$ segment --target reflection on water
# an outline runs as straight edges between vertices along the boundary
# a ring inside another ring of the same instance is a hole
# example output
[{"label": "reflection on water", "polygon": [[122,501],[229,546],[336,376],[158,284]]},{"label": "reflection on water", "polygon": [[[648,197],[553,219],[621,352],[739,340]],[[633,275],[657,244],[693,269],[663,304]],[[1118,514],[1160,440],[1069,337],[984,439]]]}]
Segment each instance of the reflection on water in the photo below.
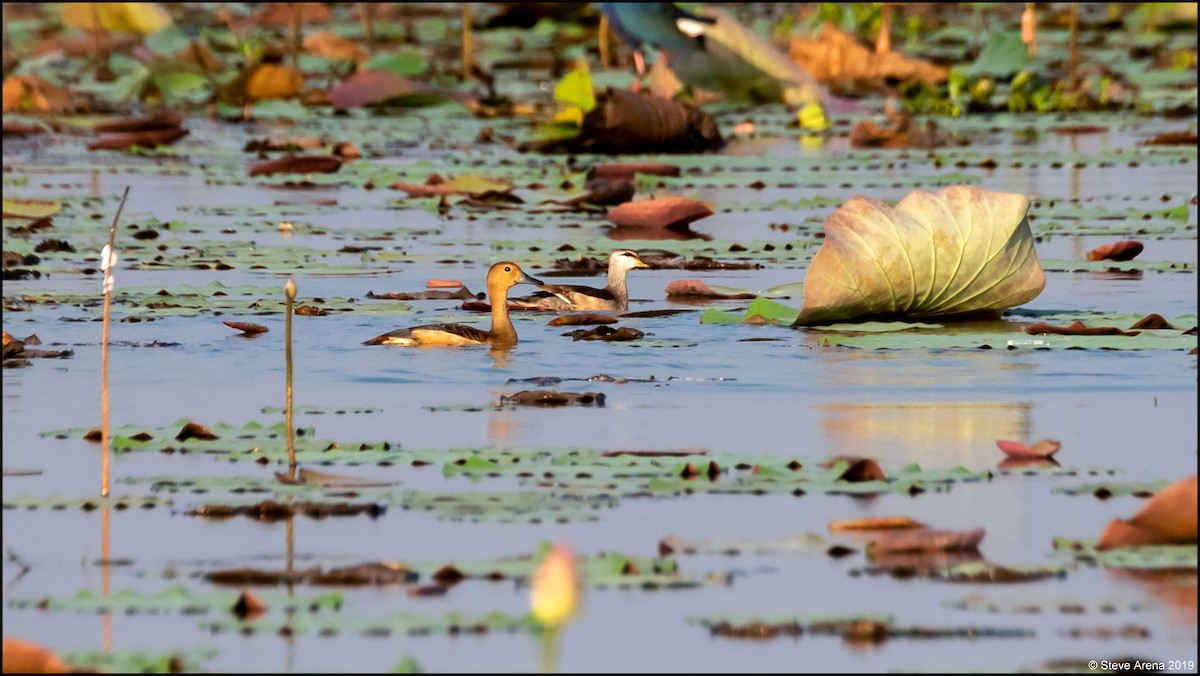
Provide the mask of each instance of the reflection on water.
[{"label": "reflection on water", "polygon": [[919,463],[926,468],[960,464],[970,468],[980,468],[994,464],[1000,456],[994,444],[995,439],[1028,440],[1030,433],[1031,404],[1025,403],[999,402],[925,402],[879,403],[839,402],[816,406],[824,414],[819,422],[827,441],[826,450],[831,453],[850,453]]},{"label": "reflection on water", "polygon": [[1197,626],[1198,597],[1197,593],[1198,577],[1196,570],[1141,570],[1109,568],[1107,573],[1119,583],[1133,582],[1141,590],[1169,607],[1171,623],[1178,626]]}]

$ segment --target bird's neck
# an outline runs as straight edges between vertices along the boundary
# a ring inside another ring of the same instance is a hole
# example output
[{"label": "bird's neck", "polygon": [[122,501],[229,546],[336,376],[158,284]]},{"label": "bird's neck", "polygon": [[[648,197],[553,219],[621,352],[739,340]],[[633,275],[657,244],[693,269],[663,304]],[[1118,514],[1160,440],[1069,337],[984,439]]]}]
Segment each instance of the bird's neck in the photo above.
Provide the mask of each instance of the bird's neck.
[{"label": "bird's neck", "polygon": [[507,288],[488,287],[488,296],[491,307],[491,315],[492,321],[489,333],[492,338],[491,342],[495,345],[512,345],[517,343],[517,335],[509,315],[507,304]]}]

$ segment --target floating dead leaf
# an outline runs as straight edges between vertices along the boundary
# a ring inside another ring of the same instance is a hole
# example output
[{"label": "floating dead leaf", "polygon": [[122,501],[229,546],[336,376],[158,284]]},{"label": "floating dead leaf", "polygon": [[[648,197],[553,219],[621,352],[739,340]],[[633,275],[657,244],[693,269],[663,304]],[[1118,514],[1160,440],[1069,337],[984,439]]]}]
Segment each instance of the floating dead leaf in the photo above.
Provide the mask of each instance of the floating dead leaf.
[{"label": "floating dead leaf", "polygon": [[567,139],[559,139],[521,145],[522,150],[607,153],[632,152],[699,152],[718,149],[725,144],[713,117],[697,108],[665,98],[610,87],[596,95],[596,106],[584,115],[578,136]]},{"label": "floating dead leaf", "polygon": [[1198,138],[1196,132],[1188,131],[1174,132],[1160,133],[1149,139],[1142,142],[1141,145],[1180,145],[1197,146],[1198,142]]},{"label": "floating dead leaf", "polygon": [[202,505],[186,514],[202,518],[222,520],[238,516],[244,516],[264,522],[277,522],[291,518],[298,514],[317,519],[321,519],[332,516],[347,516],[366,515],[375,519],[387,510],[384,506],[373,503],[329,503],[307,502],[278,503],[270,499],[259,503],[235,506],[219,504],[211,505]]},{"label": "floating dead leaf", "polygon": [[893,148],[932,149],[957,143],[954,136],[932,120],[926,120],[923,124],[915,123],[906,112],[890,112],[889,116],[891,124],[885,128],[868,119],[861,119],[851,130],[848,137],[853,148]]},{"label": "floating dead leaf", "polygon": [[66,91],[39,77],[30,75],[22,76],[11,75],[4,78],[2,96],[3,112],[30,113],[59,113],[64,112],[71,106],[70,97]]},{"label": "floating dead leaf", "polygon": [[592,392],[577,393],[573,392],[559,392],[555,390],[528,390],[501,396],[499,403],[526,406],[549,407],[574,405],[587,406],[594,405],[603,407],[607,396],[602,393]]},{"label": "floating dead leaf", "polygon": [[619,228],[625,227],[634,228],[662,228],[673,229],[684,228],[693,222],[710,216],[714,213],[711,207],[701,202],[678,196],[667,196],[654,199],[631,201],[608,210],[606,218]]},{"label": "floating dead leaf", "polygon": [[288,485],[301,485],[316,486],[326,488],[350,488],[383,487],[395,485],[396,482],[375,480],[317,471],[305,468],[299,468],[295,478],[288,477],[286,473],[276,472],[275,477],[281,483]]},{"label": "floating dead leaf", "polygon": [[235,615],[241,620],[253,619],[265,613],[268,609],[267,605],[258,597],[249,590],[244,590],[239,596],[237,600],[230,610]]},{"label": "floating dead leaf", "polygon": [[619,450],[602,452],[601,457],[608,457],[631,456],[636,457],[683,457],[693,455],[704,455],[708,453],[708,449],[702,448],[686,448],[682,449],[662,450]]},{"label": "floating dead leaf", "polygon": [[61,210],[62,206],[61,202],[57,200],[20,198],[11,198],[5,197],[2,202],[3,206],[3,218],[39,219],[47,218],[56,214]]},{"label": "floating dead leaf", "polygon": [[1119,261],[1130,261],[1143,252],[1144,245],[1136,241],[1120,241],[1103,245],[1087,252],[1087,260],[1092,261],[1106,260]]},{"label": "floating dead leaf", "polygon": [[274,135],[265,138],[253,139],[247,142],[243,147],[243,152],[256,152],[260,153],[273,152],[296,152],[302,150],[311,151],[320,149],[326,142],[319,136],[284,136]]},{"label": "floating dead leaf", "polygon": [[1133,336],[1139,335],[1140,331],[1126,331],[1116,327],[1088,327],[1081,321],[1077,320],[1066,326],[1057,326],[1048,324],[1044,322],[1038,322],[1024,327],[1025,332],[1032,335],[1071,335],[1075,336],[1094,335],[1110,335]]},{"label": "floating dead leaf", "polygon": [[792,36],[790,48],[791,59],[820,82],[841,93],[856,93],[886,90],[903,81],[912,80],[933,84],[944,82],[947,77],[947,69],[924,61],[908,58],[894,51],[879,54],[860,44],[854,36],[826,22],[815,38]]},{"label": "floating dead leaf", "polygon": [[513,190],[514,186],[509,179],[499,179],[473,175],[466,175],[447,180],[435,173],[428,178],[425,184],[414,184],[398,181],[392,184],[390,188],[405,191],[409,197],[420,198],[434,196],[465,195],[481,198],[490,194],[507,194]]},{"label": "floating dead leaf", "polygon": [[901,530],[921,528],[925,528],[924,524],[906,517],[875,517],[846,521],[830,521],[828,528],[830,532],[849,532],[887,530]]},{"label": "floating dead leaf", "polygon": [[329,91],[329,99],[338,108],[355,108],[384,103],[392,99],[419,94],[427,94],[435,91],[427,85],[399,74],[386,71],[359,71]]},{"label": "floating dead leaf", "polygon": [[987,532],[982,528],[963,531],[940,530],[924,528],[905,531],[888,532],[877,537],[868,545],[868,556],[907,552],[932,552],[941,551],[976,550]]},{"label": "floating dead leaf", "polygon": [[607,206],[616,206],[630,201],[636,193],[636,187],[632,180],[624,178],[600,178],[596,179],[589,179],[585,185],[585,193],[566,200],[548,200],[546,202],[560,204],[565,206],[580,207],[584,205]]},{"label": "floating dead leaf", "polygon": [[[369,291],[366,297],[375,299],[390,300],[473,300],[477,297],[463,286],[454,291],[430,290],[417,292],[377,293]],[[491,311],[489,306],[485,311]]]},{"label": "floating dead leaf", "polygon": [[175,437],[175,441],[185,441],[193,438],[201,440],[214,440],[218,438],[210,429],[200,424],[193,421],[188,421],[181,429]]},{"label": "floating dead leaf", "polygon": [[46,129],[38,125],[15,122],[4,121],[2,124],[2,136],[5,138],[23,138],[27,136],[45,133]]},{"label": "floating dead leaf", "polygon": [[1156,494],[1129,520],[1114,519],[1106,526],[1095,548],[1100,551],[1123,547],[1133,547],[1146,545],[1193,544],[1197,543],[1197,474],[1171,485]]},{"label": "floating dead leaf", "polygon": [[240,331],[245,335],[256,335],[268,332],[268,327],[258,324],[233,321],[224,321],[223,323],[231,328]]},{"label": "floating dead leaf", "polygon": [[848,456],[837,456],[827,461],[821,466],[825,469],[829,469],[841,462],[845,462],[849,464],[836,480],[851,482],[878,481],[887,481],[887,478],[880,466],[872,459]]},{"label": "floating dead leaf", "polygon": [[465,288],[465,286],[460,280],[454,279],[427,279],[426,287],[431,289],[438,288]]},{"label": "floating dead leaf", "polygon": [[287,99],[298,95],[304,87],[303,74],[289,66],[276,63],[261,63],[253,72],[247,80],[245,91],[247,96],[252,100]]},{"label": "floating dead leaf", "polygon": [[1031,446],[1027,446],[1021,442],[997,439],[995,443],[999,449],[1011,458],[1026,459],[1047,459],[1054,455],[1061,447],[1061,441],[1050,439],[1042,439],[1036,442]]},{"label": "floating dead leaf", "polygon": [[42,646],[17,638],[3,637],[3,673],[43,674],[60,673],[71,673],[75,671],[57,655]]},{"label": "floating dead leaf", "polygon": [[391,586],[411,583],[418,579],[418,575],[403,564],[387,562],[369,562],[346,567],[332,569],[328,571],[315,573],[311,578],[311,584],[322,586]]},{"label": "floating dead leaf", "polygon": [[265,176],[284,173],[302,174],[321,173],[335,173],[342,167],[342,160],[332,156],[296,156],[282,158],[254,165],[249,170],[248,175],[252,177],[257,176]]},{"label": "floating dead leaf", "polygon": [[1066,125],[1064,126],[1058,126],[1050,128],[1050,131],[1058,134],[1069,135],[1077,135],[1103,133],[1109,131],[1109,127],[1094,125]]},{"label": "floating dead leaf", "polygon": [[718,299],[752,299],[757,296],[752,293],[723,293],[714,290],[701,280],[691,279],[683,279],[670,282],[665,288],[667,300]]},{"label": "floating dead leaf", "polygon": [[361,62],[367,58],[366,50],[356,42],[328,31],[305,34],[303,43],[305,51],[313,55],[329,59]]},{"label": "floating dead leaf", "polygon": [[137,118],[123,118],[95,125],[92,130],[97,134],[120,133],[130,133],[181,128],[183,119],[181,115],[177,112],[169,110],[163,110],[150,115]]},{"label": "floating dead leaf", "polygon": [[599,179],[622,179],[633,180],[637,174],[672,177],[677,177],[681,175],[681,169],[678,165],[663,163],[611,163],[597,165],[591,168],[587,175],[588,180]]},{"label": "floating dead leaf", "polygon": [[465,574],[451,564],[447,564],[436,571],[431,576],[434,581],[444,586],[452,586],[467,578]]},{"label": "floating dead leaf", "polygon": [[575,314],[562,315],[550,320],[546,326],[551,326],[614,324],[619,320],[611,316],[597,313],[577,313]]},{"label": "floating dead leaf", "polygon": [[1160,329],[1174,329],[1175,327],[1167,320],[1163,316],[1156,313],[1152,313],[1147,315],[1129,327],[1132,330],[1139,330],[1143,329],[1147,330]]},{"label": "floating dead leaf", "polygon": [[600,326],[591,330],[578,330],[562,334],[566,336],[570,336],[575,340],[626,341],[638,340],[646,335],[642,331],[628,327],[622,327],[615,329],[608,326]]},{"label": "floating dead leaf", "polygon": [[102,150],[109,150],[122,151],[137,147],[149,149],[172,144],[189,134],[189,130],[181,128],[168,128],[163,129],[121,133],[106,134],[86,146],[89,151]]},{"label": "floating dead leaf", "polygon": [[361,159],[362,154],[356,145],[350,142],[339,142],[334,145],[332,154],[345,160]]}]

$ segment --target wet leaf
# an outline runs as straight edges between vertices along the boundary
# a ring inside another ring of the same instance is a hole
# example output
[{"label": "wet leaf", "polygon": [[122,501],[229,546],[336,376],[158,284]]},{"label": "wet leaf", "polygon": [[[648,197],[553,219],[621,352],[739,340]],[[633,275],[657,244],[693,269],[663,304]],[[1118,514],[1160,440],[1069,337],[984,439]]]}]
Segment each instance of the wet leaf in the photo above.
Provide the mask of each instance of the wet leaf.
[{"label": "wet leaf", "polygon": [[329,98],[334,105],[340,108],[354,108],[380,104],[395,100],[427,96],[437,93],[429,86],[394,72],[369,70],[356,72],[330,91]]},{"label": "wet leaf", "polygon": [[964,531],[939,530],[924,528],[890,532],[875,537],[868,547],[868,556],[882,555],[895,553],[976,550],[985,535],[985,530],[981,528]]},{"label": "wet leaf", "polygon": [[559,392],[555,390],[525,390],[509,395],[501,395],[500,404],[510,404],[524,406],[549,407],[573,405],[587,406],[594,405],[602,407],[607,397],[602,393],[592,392],[577,393],[571,392]]},{"label": "wet leaf", "polygon": [[1108,524],[1095,546],[1098,551],[1128,547],[1190,543],[1194,545],[1197,541],[1197,475],[1167,487],[1153,497],[1129,520],[1115,519]]},{"label": "wet leaf", "polygon": [[1020,442],[1005,440],[996,440],[997,447],[1011,458],[1026,459],[1047,459],[1054,455],[1061,447],[1061,441],[1049,439],[1042,439],[1031,446],[1027,446]]},{"label": "wet leaf", "polygon": [[874,517],[848,521],[830,521],[829,526],[830,533],[845,532],[903,530],[925,528],[925,525],[906,517]]},{"label": "wet leaf", "polygon": [[1089,261],[1109,260],[1118,261],[1125,261],[1132,260],[1143,251],[1144,247],[1142,243],[1134,241],[1119,241],[1098,247],[1087,252],[1086,256]]},{"label": "wet leaf", "polygon": [[256,335],[267,332],[269,329],[265,326],[258,324],[242,322],[228,321],[224,321],[223,323],[231,328],[240,331],[246,335]]},{"label": "wet leaf", "polygon": [[686,227],[691,223],[712,215],[713,211],[708,205],[688,198],[673,196],[666,196],[654,199],[632,201],[616,206],[608,211],[606,218],[619,228],[623,227],[636,228],[660,228],[677,229]]},{"label": "wet leaf", "polygon": [[1058,335],[1081,336],[1106,335],[1129,336],[1138,336],[1140,331],[1125,331],[1117,327],[1088,327],[1081,321],[1077,320],[1066,326],[1057,326],[1048,324],[1044,322],[1038,322],[1024,327],[1024,332],[1033,335]]},{"label": "wet leaf", "polygon": [[251,167],[248,172],[248,176],[266,176],[283,173],[304,174],[337,172],[342,166],[342,160],[332,156],[296,156],[282,158],[257,164]]}]

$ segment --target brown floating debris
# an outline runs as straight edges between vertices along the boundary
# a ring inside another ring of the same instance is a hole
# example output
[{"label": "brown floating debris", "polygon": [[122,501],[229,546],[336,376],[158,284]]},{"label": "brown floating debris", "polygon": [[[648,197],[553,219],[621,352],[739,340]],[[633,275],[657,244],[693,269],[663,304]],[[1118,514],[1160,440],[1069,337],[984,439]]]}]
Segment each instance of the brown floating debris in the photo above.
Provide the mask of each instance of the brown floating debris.
[{"label": "brown floating debris", "polygon": [[88,151],[101,150],[126,150],[134,147],[153,148],[163,145],[169,145],[182,138],[190,132],[186,129],[178,128],[113,134],[107,134],[87,145]]},{"label": "brown floating debris", "polygon": [[604,406],[606,394],[594,392],[577,393],[571,392],[559,392],[555,390],[526,390],[509,395],[501,396],[500,403],[517,405],[547,407],[574,405],[586,406],[591,405]]},{"label": "brown floating debris", "polygon": [[979,528],[974,530],[958,531],[927,529],[917,529],[889,532],[874,539],[868,547],[869,556],[908,552],[967,551],[976,550],[985,535],[985,529]]},{"label": "brown floating debris", "polygon": [[1060,326],[1050,325],[1044,322],[1039,322],[1024,327],[1025,332],[1032,335],[1045,335],[1049,334],[1058,335],[1111,335],[1134,336],[1139,335],[1140,331],[1126,331],[1116,327],[1086,327],[1082,321],[1077,320],[1066,326]]},{"label": "brown floating debris", "polygon": [[638,228],[658,228],[675,229],[684,228],[693,222],[712,215],[713,211],[707,204],[679,196],[666,196],[655,199],[650,199],[627,202],[609,210],[606,218],[619,228],[623,227]]},{"label": "brown floating debris", "polygon": [[305,502],[283,503],[268,500],[260,503],[239,506],[223,505],[203,505],[187,513],[190,516],[214,519],[227,519],[236,516],[245,516],[265,522],[275,522],[288,519],[300,514],[316,519],[320,519],[332,516],[353,516],[363,514],[375,518],[387,511],[385,506],[373,503],[325,503]]},{"label": "brown floating debris", "polygon": [[284,173],[306,174],[315,173],[333,173],[338,171],[342,164],[342,160],[332,156],[297,156],[293,157],[286,157],[257,164],[249,169],[248,175],[252,177],[257,176],[265,176]]},{"label": "brown floating debris", "polygon": [[1153,496],[1133,517],[1127,520],[1114,519],[1106,526],[1097,543],[1096,549],[1102,551],[1116,548],[1148,545],[1197,544],[1197,474],[1188,478],[1169,486]]},{"label": "brown floating debris", "polygon": [[588,179],[633,179],[637,174],[672,177],[677,177],[681,175],[681,169],[678,165],[663,163],[611,163],[596,165],[590,169],[587,176]]},{"label": "brown floating debris", "polygon": [[1117,261],[1130,261],[1144,251],[1144,245],[1136,241],[1126,240],[1107,244],[1098,247],[1086,253],[1087,260],[1092,261],[1108,260]]},{"label": "brown floating debris", "polygon": [[276,472],[275,477],[281,483],[288,485],[305,485],[329,488],[349,488],[382,487],[396,485],[394,481],[382,481],[316,471],[308,468],[300,468],[297,472],[296,478],[292,479],[286,473]]},{"label": "brown floating debris", "polygon": [[204,575],[206,581],[216,584],[235,586],[276,586],[286,584],[308,584],[324,586],[388,586],[413,583],[418,579],[418,575],[402,564],[386,562],[369,562],[351,566],[322,571],[319,567],[287,570],[242,568],[213,571]]},{"label": "brown floating debris", "polygon": [[431,578],[436,582],[444,586],[452,586],[459,583],[468,576],[451,564],[447,564],[433,573]]},{"label": "brown floating debris", "polygon": [[1016,441],[1002,440],[996,440],[997,447],[1011,458],[1026,459],[1047,459],[1054,455],[1061,447],[1061,441],[1050,439],[1042,439],[1030,446]]},{"label": "brown floating debris", "polygon": [[1160,314],[1152,313],[1147,315],[1129,327],[1132,330],[1140,330],[1144,329],[1148,330],[1159,329],[1174,329],[1175,327]]},{"label": "brown floating debris", "polygon": [[611,316],[598,313],[577,313],[558,316],[550,320],[546,326],[585,325],[595,325],[612,324],[617,323],[618,320]]},{"label": "brown floating debris", "polygon": [[181,429],[175,438],[178,441],[185,441],[193,438],[201,440],[214,440],[218,438],[210,429],[200,424],[193,421],[188,421]]},{"label": "brown floating debris", "polygon": [[750,293],[722,293],[714,290],[701,280],[689,279],[671,281],[665,288],[667,300],[714,299],[751,299],[756,298],[756,294]]},{"label": "brown floating debris", "polygon": [[830,469],[841,461],[846,461],[849,465],[836,480],[851,482],[878,481],[884,481],[888,480],[880,466],[873,459],[848,456],[835,456],[821,466],[825,469]]},{"label": "brown floating debris", "polygon": [[844,521],[830,521],[828,528],[830,532],[885,531],[925,528],[924,524],[906,517],[898,516],[891,517],[878,517]]},{"label": "brown floating debris", "polygon": [[682,449],[662,450],[619,450],[602,452],[601,456],[606,457],[632,456],[637,457],[683,457],[693,455],[704,455],[708,453],[708,449],[702,448],[686,448]]},{"label": "brown floating debris", "polygon": [[621,327],[616,329],[603,325],[591,330],[585,330],[581,329],[563,334],[565,336],[570,336],[575,340],[628,341],[636,340],[645,336],[644,332],[630,327]]},{"label": "brown floating debris", "polygon": [[264,602],[251,592],[247,590],[241,593],[231,610],[241,620],[252,619],[266,612],[268,608]]},{"label": "brown floating debris", "polygon": [[233,321],[224,321],[223,323],[231,328],[240,331],[246,335],[256,335],[268,332],[268,327],[259,324]]},{"label": "brown floating debris", "polygon": [[1161,133],[1141,143],[1141,145],[1185,145],[1196,146],[1198,143],[1198,138],[1196,132],[1185,131],[1180,132],[1171,132]]},{"label": "brown floating debris", "polygon": [[115,120],[99,124],[93,127],[94,132],[98,134],[115,133],[130,133],[179,128],[182,124],[182,117],[175,111],[166,110],[139,118],[130,118]]}]

